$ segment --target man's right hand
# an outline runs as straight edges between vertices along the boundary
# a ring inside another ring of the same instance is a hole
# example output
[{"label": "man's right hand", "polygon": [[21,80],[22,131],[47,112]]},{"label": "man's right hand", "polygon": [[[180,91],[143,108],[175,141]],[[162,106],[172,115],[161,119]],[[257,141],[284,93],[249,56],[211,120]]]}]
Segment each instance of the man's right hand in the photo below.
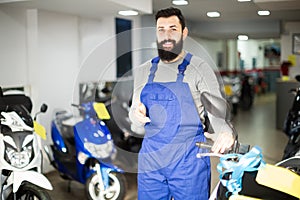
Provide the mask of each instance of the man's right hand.
[{"label": "man's right hand", "polygon": [[134,112],[134,114],[137,120],[142,123],[144,124],[149,122],[151,121],[149,117],[146,117],[146,108],[144,104],[140,102],[137,106]]}]

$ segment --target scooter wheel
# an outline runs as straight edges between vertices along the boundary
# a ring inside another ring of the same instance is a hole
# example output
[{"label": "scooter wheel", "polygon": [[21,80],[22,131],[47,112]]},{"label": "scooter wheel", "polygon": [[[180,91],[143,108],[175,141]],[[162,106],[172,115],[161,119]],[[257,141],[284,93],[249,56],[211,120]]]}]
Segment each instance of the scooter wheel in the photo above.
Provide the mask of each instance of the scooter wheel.
[{"label": "scooter wheel", "polygon": [[99,187],[99,182],[98,177],[96,173],[92,174],[88,179],[86,183],[86,187],[85,187],[88,199],[91,200],[99,199],[112,200],[123,200],[125,197],[127,185],[126,187],[126,181],[124,175],[120,173],[111,172],[110,174],[109,172],[109,187],[104,191],[100,191]]},{"label": "scooter wheel", "polygon": [[22,185],[16,193],[17,194],[10,193],[7,199],[8,200],[14,200],[14,195],[16,195],[16,199],[18,200],[25,199],[30,199],[45,200],[49,200],[51,199],[49,195],[44,189],[40,187],[29,183],[26,183]]}]

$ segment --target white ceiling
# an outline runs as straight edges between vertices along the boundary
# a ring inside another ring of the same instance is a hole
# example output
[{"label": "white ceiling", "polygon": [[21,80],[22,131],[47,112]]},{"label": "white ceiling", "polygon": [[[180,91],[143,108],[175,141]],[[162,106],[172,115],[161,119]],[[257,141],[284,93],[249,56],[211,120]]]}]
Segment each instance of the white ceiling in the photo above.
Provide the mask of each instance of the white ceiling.
[{"label": "white ceiling", "polygon": [[[239,21],[258,20],[256,19],[263,20],[275,19],[282,20],[295,20],[300,21],[300,0],[255,0],[248,2],[239,2],[236,0],[189,0],[189,5],[180,7],[187,19],[195,21]],[[161,8],[170,6],[171,0],[153,0],[153,8],[155,12]],[[218,11],[221,13],[221,17],[212,19],[207,17],[205,13],[209,11]],[[271,11],[271,15],[266,17],[267,16],[261,17],[257,15],[257,11],[262,9],[266,9]]]},{"label": "white ceiling", "polygon": [[[229,23],[235,23],[239,24],[243,23],[247,23],[252,20],[256,22],[261,21],[279,21],[280,23],[286,21],[300,21],[300,0],[253,0],[250,2],[237,2],[237,0],[189,0],[189,5],[180,7],[187,20],[195,23],[200,22],[215,22],[224,24]],[[0,4],[4,5],[21,6],[29,8],[35,8],[67,13],[92,18],[102,18],[106,15],[117,15],[118,10],[129,9],[135,9],[139,10],[141,14],[150,14],[153,9],[153,13],[160,9],[172,6],[171,0],[152,0],[152,6],[151,4],[151,0],[0,0]],[[206,11],[218,11],[221,13],[221,17],[211,19],[206,16]],[[262,17],[257,15],[257,10],[266,9],[271,11],[271,15]],[[141,9],[143,4],[141,2],[146,3],[146,9]]]},{"label": "white ceiling", "polygon": [[[132,9],[132,7],[121,4],[123,3],[118,3],[117,4],[118,0],[0,0],[0,4],[8,6],[16,6],[30,8],[34,8],[51,11],[65,13],[91,18],[97,18],[101,19],[106,15],[116,15],[119,10]],[[143,14],[143,10],[141,13]]]}]

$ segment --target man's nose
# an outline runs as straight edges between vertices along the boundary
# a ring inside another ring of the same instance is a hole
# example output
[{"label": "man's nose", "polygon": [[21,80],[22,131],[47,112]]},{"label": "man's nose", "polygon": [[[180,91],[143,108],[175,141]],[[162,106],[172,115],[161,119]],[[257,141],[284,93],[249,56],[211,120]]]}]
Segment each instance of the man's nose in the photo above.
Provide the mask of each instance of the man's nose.
[{"label": "man's nose", "polygon": [[167,40],[172,39],[172,35],[170,30],[166,30],[164,33],[163,38],[165,40]]}]

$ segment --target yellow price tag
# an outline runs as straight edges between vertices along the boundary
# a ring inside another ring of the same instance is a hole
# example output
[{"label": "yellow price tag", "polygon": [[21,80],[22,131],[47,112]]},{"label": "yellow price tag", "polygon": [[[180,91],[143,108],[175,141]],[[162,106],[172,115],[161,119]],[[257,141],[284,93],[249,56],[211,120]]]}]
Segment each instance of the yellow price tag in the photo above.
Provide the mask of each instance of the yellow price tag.
[{"label": "yellow price tag", "polygon": [[230,85],[224,85],[224,91],[227,97],[228,96],[232,96],[233,92],[232,90],[232,86]]},{"label": "yellow price tag", "polygon": [[110,115],[106,108],[105,104],[103,103],[94,103],[93,105],[99,119],[105,120],[109,120],[110,119]]},{"label": "yellow price tag", "polygon": [[46,129],[42,125],[35,121],[34,122],[34,131],[44,140],[46,140]]}]

